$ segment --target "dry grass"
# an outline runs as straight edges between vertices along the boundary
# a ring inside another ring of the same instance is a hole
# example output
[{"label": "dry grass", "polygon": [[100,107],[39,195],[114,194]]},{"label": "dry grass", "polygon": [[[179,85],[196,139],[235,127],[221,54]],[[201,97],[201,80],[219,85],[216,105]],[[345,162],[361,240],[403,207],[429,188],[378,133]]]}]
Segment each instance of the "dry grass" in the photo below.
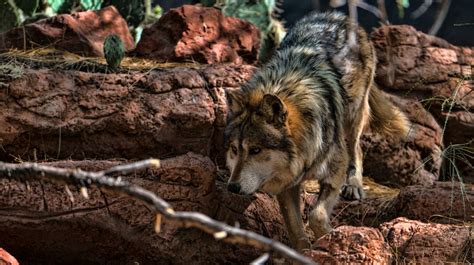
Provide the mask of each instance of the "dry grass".
[{"label": "dry grass", "polygon": [[[30,66],[39,65],[43,65],[47,67],[52,67],[54,66],[66,69],[75,69],[86,66],[91,70],[93,65],[98,69],[106,68],[107,65],[105,59],[101,57],[87,57],[64,51],[59,50],[49,47],[42,47],[37,49],[23,50],[13,49],[7,52],[0,54],[0,64],[3,64],[11,62],[23,62],[27,67],[29,62]],[[148,71],[152,69],[162,69],[179,67],[196,68],[202,67],[203,65],[195,61],[189,61],[180,63],[174,62],[157,62],[150,59],[134,57],[125,57],[121,64],[121,72],[132,71]]]},{"label": "dry grass", "polygon": [[[399,189],[393,188],[388,187],[377,183],[372,179],[368,177],[364,177],[363,180],[364,186],[364,190],[366,194],[366,198],[377,198],[388,197],[392,198],[397,196],[399,192]],[[303,183],[303,191],[309,193],[319,193],[319,183],[315,180],[308,180]]]}]

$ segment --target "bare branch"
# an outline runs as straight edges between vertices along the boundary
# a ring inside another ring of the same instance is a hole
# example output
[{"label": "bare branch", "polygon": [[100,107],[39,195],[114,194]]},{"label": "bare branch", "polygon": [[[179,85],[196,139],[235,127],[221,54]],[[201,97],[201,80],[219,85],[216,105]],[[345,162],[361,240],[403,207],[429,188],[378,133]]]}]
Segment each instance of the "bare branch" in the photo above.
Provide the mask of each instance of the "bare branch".
[{"label": "bare branch", "polygon": [[155,226],[155,231],[160,231],[162,216],[180,227],[192,228],[197,228],[207,233],[212,235],[218,240],[252,246],[267,251],[272,250],[293,261],[304,264],[315,264],[314,262],[300,254],[294,250],[279,242],[265,237],[253,232],[230,226],[224,223],[215,220],[201,213],[196,212],[174,211],[170,204],[152,192],[133,184],[126,182],[119,177],[114,178],[107,175],[121,173],[127,173],[146,168],[159,166],[159,160],[154,159],[151,159],[128,164],[117,166],[104,171],[94,172],[89,172],[78,169],[69,169],[59,168],[32,163],[15,164],[0,162],[0,178],[16,179],[21,181],[34,180],[53,180],[57,182],[80,186],[85,189],[91,186],[129,196],[145,203],[157,212],[157,216]]},{"label": "bare branch", "polygon": [[249,264],[252,265],[256,265],[265,264],[265,262],[269,259],[269,255],[270,254],[266,253],[256,259]]},{"label": "bare branch", "polygon": [[433,1],[431,0],[424,0],[424,2],[414,11],[413,11],[411,15],[410,15],[412,19],[416,19],[423,15],[429,8],[432,5]]},{"label": "bare branch", "polygon": [[358,0],[348,0],[349,17],[348,34],[348,44],[351,49],[355,49],[357,46],[356,35],[356,31],[358,26],[357,5]]},{"label": "bare branch", "polygon": [[450,4],[451,4],[451,0],[443,0],[438,10],[435,20],[434,24],[433,24],[428,33],[428,34],[432,35],[436,35],[443,24],[449,10]]},{"label": "bare branch", "polygon": [[383,15],[380,9],[361,0],[357,2],[357,6],[373,14],[377,17],[382,20],[384,20]]},{"label": "bare branch", "polygon": [[116,174],[120,174],[124,175],[130,173],[139,169],[156,167],[160,167],[160,160],[156,159],[147,159],[149,160],[144,160],[132,163],[115,166],[103,172],[104,175],[110,176]]},{"label": "bare branch", "polygon": [[382,17],[381,18],[382,22],[386,24],[388,24],[388,17],[385,4],[385,0],[377,0],[378,10],[379,8]]}]

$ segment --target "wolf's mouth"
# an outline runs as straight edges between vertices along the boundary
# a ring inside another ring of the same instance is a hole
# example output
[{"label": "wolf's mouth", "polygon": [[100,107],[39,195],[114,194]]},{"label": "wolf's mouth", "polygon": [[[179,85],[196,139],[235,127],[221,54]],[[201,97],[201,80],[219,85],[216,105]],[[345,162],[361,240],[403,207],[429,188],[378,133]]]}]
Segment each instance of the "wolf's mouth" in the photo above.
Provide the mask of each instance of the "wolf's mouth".
[{"label": "wolf's mouth", "polygon": [[245,178],[239,180],[241,181],[235,181],[229,182],[227,186],[227,190],[233,193],[239,194],[242,195],[251,195],[258,191],[262,187],[263,181],[259,178],[255,176],[248,176]]}]

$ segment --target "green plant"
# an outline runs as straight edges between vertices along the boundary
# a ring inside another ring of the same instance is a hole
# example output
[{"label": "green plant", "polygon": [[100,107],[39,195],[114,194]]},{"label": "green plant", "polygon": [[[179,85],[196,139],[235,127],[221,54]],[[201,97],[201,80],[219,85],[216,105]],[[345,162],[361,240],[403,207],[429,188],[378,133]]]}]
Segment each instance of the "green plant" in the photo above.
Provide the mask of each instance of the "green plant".
[{"label": "green plant", "polygon": [[[452,190],[453,194],[455,189],[454,185],[456,180],[459,184],[459,189],[461,192],[464,212],[467,207],[473,207],[470,205],[466,205],[465,203],[467,199],[464,177],[460,165],[465,165],[464,172],[474,170],[474,166],[472,162],[474,159],[474,139],[473,139],[465,143],[457,143],[455,144],[451,143],[441,150],[440,150],[439,155],[434,159],[441,159],[442,161],[440,179],[445,181],[450,180],[453,186]],[[457,80],[457,85],[452,94],[448,97],[437,96],[419,101],[428,109],[435,103],[441,106],[441,112],[446,112],[441,134],[441,142],[444,142],[444,139],[449,119],[454,108],[461,106],[463,104],[458,104],[458,96],[463,82],[468,81],[465,76]],[[416,169],[417,170],[427,163],[430,163],[433,158],[426,158],[423,162],[421,166]],[[454,195],[450,197],[453,199]]]},{"label": "green plant", "polygon": [[100,9],[102,4],[102,0],[81,0],[80,3],[82,9],[85,10],[96,10]]},{"label": "green plant", "polygon": [[19,25],[22,19],[21,18],[21,14],[19,10],[16,6],[14,1],[10,0],[0,0],[0,19],[1,17],[0,26],[0,33],[4,32],[11,28]]},{"label": "green plant", "polygon": [[40,0],[16,0],[14,1],[17,7],[22,10],[25,15],[30,17],[35,13],[39,6],[40,2]]},{"label": "green plant", "polygon": [[4,87],[8,87],[8,83],[12,80],[17,79],[22,77],[24,73],[24,70],[21,64],[12,61],[12,62],[8,63],[4,63],[0,64],[0,88]]},{"label": "green plant", "polygon": [[47,6],[51,8],[54,13],[66,13],[71,10],[72,10],[75,1],[73,0],[46,0]]},{"label": "green plant", "polygon": [[120,64],[125,54],[125,49],[124,44],[118,35],[114,34],[109,34],[106,38],[104,42],[104,46],[103,48],[104,54],[105,60],[106,58],[107,63],[112,70],[115,70],[120,67]]}]

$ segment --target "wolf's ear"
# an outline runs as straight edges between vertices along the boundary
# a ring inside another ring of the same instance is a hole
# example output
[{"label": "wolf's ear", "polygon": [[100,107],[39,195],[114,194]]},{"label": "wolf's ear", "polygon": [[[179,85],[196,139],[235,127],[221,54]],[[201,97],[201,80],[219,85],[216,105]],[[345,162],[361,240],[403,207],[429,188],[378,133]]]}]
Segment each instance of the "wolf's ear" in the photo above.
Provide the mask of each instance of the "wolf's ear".
[{"label": "wolf's ear", "polygon": [[284,104],[278,96],[270,94],[265,94],[262,100],[262,104],[261,105],[260,110],[267,119],[267,121],[275,126],[279,127],[284,125],[287,116],[287,112],[286,108]]},{"label": "wolf's ear", "polygon": [[242,91],[238,90],[226,90],[226,96],[229,109],[229,113],[231,117],[238,113],[239,113],[243,110],[244,98]]}]

